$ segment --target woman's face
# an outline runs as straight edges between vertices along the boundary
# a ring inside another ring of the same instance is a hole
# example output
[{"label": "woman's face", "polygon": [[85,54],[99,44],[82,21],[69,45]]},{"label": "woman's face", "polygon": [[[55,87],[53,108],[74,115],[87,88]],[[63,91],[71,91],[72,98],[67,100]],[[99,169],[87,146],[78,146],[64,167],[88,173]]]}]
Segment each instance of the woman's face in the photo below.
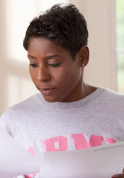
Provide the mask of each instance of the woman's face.
[{"label": "woman's face", "polygon": [[76,101],[82,98],[82,68],[80,63],[80,59],[79,59],[78,53],[74,61],[70,54],[70,53],[60,46],[46,39],[42,38],[31,38],[29,42],[28,53],[28,57],[30,62],[29,69],[31,77],[34,83],[37,88],[41,93],[46,101],[51,102],[69,102]]}]

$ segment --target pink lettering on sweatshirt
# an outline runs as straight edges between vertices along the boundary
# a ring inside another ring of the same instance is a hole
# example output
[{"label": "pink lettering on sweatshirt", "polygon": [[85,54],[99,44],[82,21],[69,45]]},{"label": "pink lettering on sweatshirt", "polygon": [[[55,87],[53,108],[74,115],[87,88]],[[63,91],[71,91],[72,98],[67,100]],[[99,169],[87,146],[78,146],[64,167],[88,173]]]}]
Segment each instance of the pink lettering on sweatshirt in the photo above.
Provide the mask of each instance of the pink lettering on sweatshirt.
[{"label": "pink lettering on sweatshirt", "polygon": [[105,138],[105,140],[108,144],[113,143],[117,142],[113,139],[111,138]]},{"label": "pink lettering on sweatshirt", "polygon": [[[39,173],[31,173],[33,174],[24,175],[25,178],[33,178]],[[35,155],[35,153],[32,147],[27,150],[32,154]]]},{"label": "pink lettering on sweatshirt", "polygon": [[66,151],[68,148],[67,138],[62,136],[57,136],[59,137],[54,137],[46,140],[44,141],[44,145],[46,145],[46,150],[47,152],[52,151]]},{"label": "pink lettering on sweatshirt", "polygon": [[[91,135],[89,142],[86,138],[85,138],[83,134],[72,134],[71,136],[74,141],[75,150],[85,149],[86,148],[98,146],[102,145],[103,137],[101,136],[95,135]],[[50,138],[46,140],[44,140],[44,145],[46,146],[46,150],[47,152],[52,151],[66,151],[68,149],[68,145],[67,138],[63,136],[60,136],[56,137]],[[114,139],[105,137],[105,142],[109,144],[111,143],[115,143],[116,141]],[[37,173],[33,173],[33,174],[26,175],[23,177],[28,178],[33,178],[35,177]],[[32,147],[27,150],[32,154],[35,155],[35,153]]]},{"label": "pink lettering on sweatshirt", "polygon": [[78,150],[87,148],[97,146],[102,145],[103,137],[95,135],[91,135],[90,139],[91,140],[87,141],[83,134],[73,134],[71,135],[74,140],[75,150]]}]

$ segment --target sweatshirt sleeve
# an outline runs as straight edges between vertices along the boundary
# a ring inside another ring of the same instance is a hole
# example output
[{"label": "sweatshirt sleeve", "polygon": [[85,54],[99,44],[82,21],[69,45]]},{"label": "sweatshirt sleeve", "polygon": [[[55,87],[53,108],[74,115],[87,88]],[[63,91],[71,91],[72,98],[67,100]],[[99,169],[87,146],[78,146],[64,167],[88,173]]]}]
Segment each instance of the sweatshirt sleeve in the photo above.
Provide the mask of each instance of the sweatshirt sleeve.
[{"label": "sweatshirt sleeve", "polygon": [[4,116],[2,115],[0,118],[0,124],[7,132],[6,124],[5,120],[6,120]]}]

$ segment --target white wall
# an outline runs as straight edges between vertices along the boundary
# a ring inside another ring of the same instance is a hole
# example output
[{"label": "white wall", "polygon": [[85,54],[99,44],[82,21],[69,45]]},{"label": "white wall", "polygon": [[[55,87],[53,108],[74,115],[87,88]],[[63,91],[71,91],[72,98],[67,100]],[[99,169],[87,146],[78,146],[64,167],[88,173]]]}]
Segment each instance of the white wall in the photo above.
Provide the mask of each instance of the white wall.
[{"label": "white wall", "polygon": [[0,0],[0,21],[1,25],[0,32],[0,80],[1,83],[0,88],[0,114],[6,109],[11,106],[23,100],[28,97],[37,92],[30,78],[28,71],[28,61],[26,55],[26,51],[23,49],[22,44],[25,31],[31,19],[38,14],[43,10],[55,3],[68,2],[74,3],[80,10],[84,15],[86,19],[88,24],[89,34],[89,41],[88,45],[90,49],[90,61],[88,65],[85,70],[85,80],[89,83],[95,85],[99,85],[110,88],[116,91],[116,66],[115,43],[115,35],[114,4],[114,0],[70,0],[43,0],[7,0]]},{"label": "white wall", "polygon": [[89,65],[86,67],[85,72],[85,80],[89,83],[95,85],[101,85],[105,87],[107,87],[111,89],[116,90],[116,45],[115,41],[116,37],[115,26],[115,0],[81,0],[83,1],[77,0],[72,0],[69,2],[74,2],[80,10],[84,15],[86,19],[88,24],[89,34],[89,41],[88,45],[90,50],[90,58]]}]

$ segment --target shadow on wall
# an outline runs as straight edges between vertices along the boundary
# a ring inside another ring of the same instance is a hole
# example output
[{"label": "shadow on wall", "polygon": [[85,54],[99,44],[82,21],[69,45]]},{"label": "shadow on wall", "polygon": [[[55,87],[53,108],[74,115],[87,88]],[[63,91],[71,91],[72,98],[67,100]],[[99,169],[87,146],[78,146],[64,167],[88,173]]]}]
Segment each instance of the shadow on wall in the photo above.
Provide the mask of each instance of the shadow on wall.
[{"label": "shadow on wall", "polygon": [[[21,25],[24,22],[21,20],[24,18],[22,15],[22,19],[17,19],[18,18],[13,17],[14,13],[12,13],[12,7],[10,7],[8,3],[8,5],[6,4],[10,1],[2,0],[0,2],[0,14],[1,12],[0,19],[1,24],[0,33],[0,57],[1,61],[0,70],[0,79],[1,83],[0,88],[0,115],[9,107],[21,101],[36,92],[35,86],[33,84],[30,78],[28,71],[28,61],[25,50],[23,48],[23,38],[25,29],[21,28]],[[17,23],[15,23],[16,20],[20,20],[22,21]],[[20,34],[21,29],[22,30],[22,34]],[[18,39],[20,38],[20,35],[22,39]],[[19,28],[18,24],[20,25],[20,27]],[[17,29],[20,28],[20,29],[20,31]],[[26,29],[27,25],[25,25]],[[8,10],[9,7],[9,12]]]}]

